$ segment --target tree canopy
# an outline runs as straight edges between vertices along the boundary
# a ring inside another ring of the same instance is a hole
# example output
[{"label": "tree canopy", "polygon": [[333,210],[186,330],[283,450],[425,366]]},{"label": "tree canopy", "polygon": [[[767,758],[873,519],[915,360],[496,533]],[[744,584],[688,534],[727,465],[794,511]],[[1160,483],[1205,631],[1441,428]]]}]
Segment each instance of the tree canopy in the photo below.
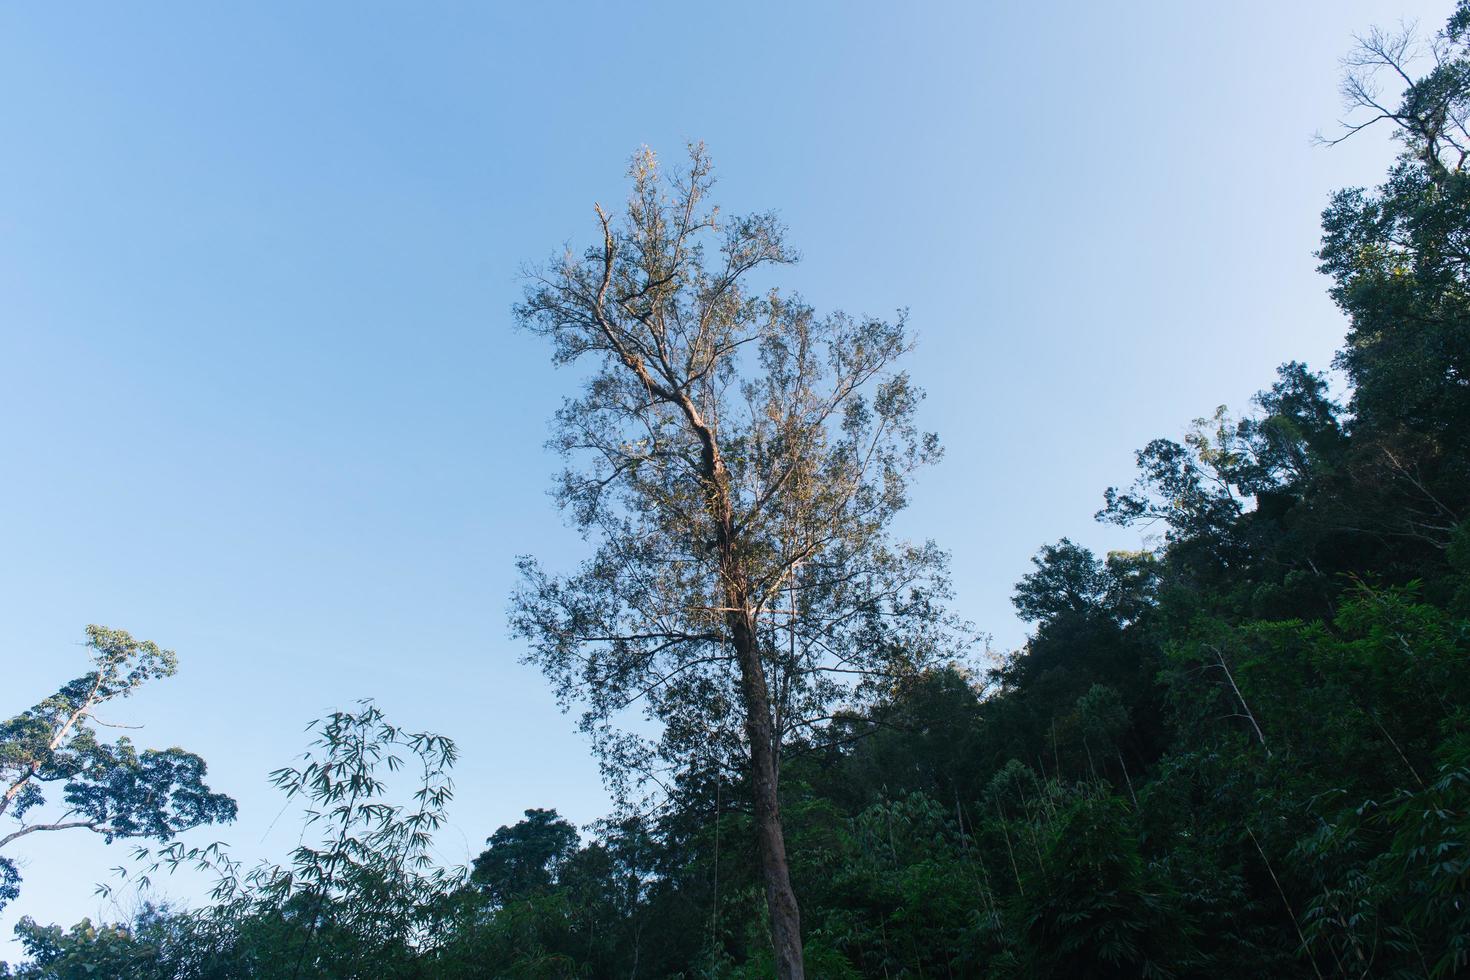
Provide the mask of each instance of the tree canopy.
[{"label": "tree canopy", "polygon": [[[204,781],[207,769],[203,759],[180,748],[138,750],[127,736],[110,742],[99,737],[97,710],[127,697],[143,684],[173,675],[177,668],[176,654],[149,641],[137,641],[126,632],[93,625],[85,630],[94,668],[24,712],[0,724],[0,817],[11,816],[18,825],[0,835],[0,859],[0,908],[19,894],[20,873],[13,859],[16,844],[33,833],[77,830],[96,832],[110,843],[117,838],[149,838],[165,842],[180,832],[203,824],[232,821],[236,815],[235,801],[211,790]],[[48,801],[48,789],[60,790]]]},{"label": "tree canopy", "polygon": [[[943,650],[944,558],[933,545],[895,544],[886,529],[905,503],[909,474],[939,456],[937,437],[919,431],[914,417],[922,395],[895,364],[909,347],[904,321],[817,314],[800,300],[752,285],[755,272],[795,260],[777,220],[770,213],[724,219],[708,201],[712,170],[702,146],[691,146],[686,174],[664,179],[651,152],[639,153],[630,169],[633,191],[621,222],[597,207],[601,241],[534,276],[516,316],[524,327],[550,340],[558,363],[591,362],[580,393],[557,413],[555,447],[570,460],[557,485],[557,502],[598,548],[576,575],[550,575],[531,557],[521,560],[524,584],[512,601],[512,624],[566,702],[585,706],[583,719],[618,790],[695,764],[733,766],[750,777],[779,976],[802,977],[800,930],[778,810],[782,746],[830,718],[834,704],[849,706],[932,662]],[[622,714],[636,707],[659,727],[653,745],[618,725]]]}]

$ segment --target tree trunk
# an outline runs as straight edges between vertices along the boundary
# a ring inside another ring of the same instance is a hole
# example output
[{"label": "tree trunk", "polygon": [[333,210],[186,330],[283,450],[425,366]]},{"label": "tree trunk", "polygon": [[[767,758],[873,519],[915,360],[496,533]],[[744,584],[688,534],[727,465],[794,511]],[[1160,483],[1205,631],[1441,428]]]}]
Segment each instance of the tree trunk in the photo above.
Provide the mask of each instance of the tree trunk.
[{"label": "tree trunk", "polygon": [[[709,512],[714,524],[726,597],[726,621],[739,668],[751,765],[751,782],[757,841],[766,892],[778,980],[805,980],[798,905],[791,882],[779,807],[777,743],[768,688],[758,646],[755,621],[751,609],[747,574],[740,557],[728,473],[713,429],[687,394],[675,399],[701,444],[701,460]],[[645,373],[640,373],[650,391],[654,390]]]},{"label": "tree trunk", "polygon": [[767,687],[753,626],[744,614],[733,611],[730,615],[733,643],[740,668],[742,693],[745,704],[745,726],[749,743],[752,793],[758,846],[767,899],[777,975],[780,980],[804,980],[804,969],[798,905],[791,883],[779,806],[774,734]]},{"label": "tree trunk", "polygon": [[[756,816],[756,848],[760,853],[760,869],[766,883],[766,907],[770,912],[770,941],[776,953],[776,976],[780,980],[806,980],[806,969],[801,958],[801,914],[791,882],[791,867],[786,860],[786,836],[781,827],[781,799],[776,792],[777,773],[775,721],[770,716],[770,694],[756,636],[756,621],[751,613],[748,579],[736,545],[735,516],[728,474],[714,431],[688,395],[674,396],[700,443],[700,460],[709,510],[720,555],[720,575],[725,582],[725,622],[731,632],[745,712],[745,737],[750,744],[750,782]],[[634,366],[652,393],[655,387],[645,372]]]}]

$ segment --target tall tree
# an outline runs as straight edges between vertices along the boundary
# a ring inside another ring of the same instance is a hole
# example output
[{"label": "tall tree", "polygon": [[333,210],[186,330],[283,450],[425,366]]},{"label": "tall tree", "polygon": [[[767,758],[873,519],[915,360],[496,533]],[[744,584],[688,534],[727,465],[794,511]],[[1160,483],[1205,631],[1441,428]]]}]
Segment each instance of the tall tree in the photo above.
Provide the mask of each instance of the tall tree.
[{"label": "tall tree", "polygon": [[[758,270],[795,260],[771,213],[724,219],[707,202],[712,170],[702,146],[692,146],[686,174],[663,180],[651,151],[638,154],[630,171],[634,189],[621,222],[598,207],[600,242],[534,275],[516,317],[522,326],[552,341],[556,363],[587,365],[582,391],[556,414],[554,444],[569,461],[556,489],[557,502],[598,548],[573,575],[549,575],[531,558],[522,559],[523,583],[512,599],[512,624],[567,704],[578,703],[614,782],[694,764],[740,764],[748,780],[778,973],[784,979],[804,976],[799,914],[788,865],[778,794],[782,744],[831,714],[832,706],[880,693],[944,651],[944,556],[932,545],[894,544],[887,533],[914,469],[939,457],[938,439],[914,426],[921,394],[894,364],[911,347],[904,322],[817,314],[800,300],[751,282]],[[650,741],[618,727],[636,704],[662,733]]]},{"label": "tall tree", "polygon": [[[1444,29],[1432,38],[1420,38],[1411,27],[1398,32],[1370,31],[1349,59],[1343,94],[1356,111],[1341,140],[1368,126],[1386,122],[1406,149],[1375,192],[1353,187],[1337,193],[1324,214],[1320,270],[1333,278],[1332,296],[1351,320],[1346,342],[1336,361],[1352,384],[1352,429],[1359,438],[1351,463],[1362,495],[1381,505],[1364,523],[1375,531],[1442,550],[1470,508],[1470,300],[1470,26],[1470,3],[1462,0]],[[1384,80],[1403,93],[1396,100],[1379,94]]]},{"label": "tall tree", "polygon": [[[0,831],[0,852],[32,833],[82,829],[98,833],[109,842],[117,838],[169,839],[179,832],[201,824],[234,820],[237,805],[230,797],[211,791],[204,781],[207,766],[199,756],[179,748],[138,751],[126,736],[110,743],[97,737],[97,710],[128,695],[147,682],[173,675],[178,664],[175,654],[147,641],[138,641],[125,632],[95,625],[87,627],[87,646],[92,652],[93,669],[26,711],[0,724],[0,816],[12,816],[19,825],[7,832]],[[0,855],[0,908],[17,894],[19,875],[13,860]],[[47,786],[60,785],[61,811],[41,820],[27,819],[45,810]]]}]

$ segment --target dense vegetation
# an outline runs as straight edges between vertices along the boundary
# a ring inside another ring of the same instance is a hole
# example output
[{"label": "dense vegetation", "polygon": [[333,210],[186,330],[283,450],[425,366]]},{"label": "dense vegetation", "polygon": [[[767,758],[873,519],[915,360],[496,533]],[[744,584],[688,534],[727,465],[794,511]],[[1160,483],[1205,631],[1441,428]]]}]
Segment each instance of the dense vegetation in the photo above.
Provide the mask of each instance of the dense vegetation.
[{"label": "dense vegetation", "polygon": [[[1443,977],[1470,974],[1470,402],[1470,188],[1463,117],[1470,100],[1469,3],[1463,2],[1435,46],[1433,64],[1394,108],[1378,107],[1367,72],[1401,67],[1405,49],[1377,34],[1365,45],[1348,88],[1395,129],[1405,149],[1379,189],[1341,191],[1325,210],[1320,258],[1349,330],[1337,363],[1348,383],[1340,404],[1320,373],[1292,362],[1239,418],[1219,409],[1178,440],[1156,439],[1138,452],[1138,481],[1106,493],[1100,520],[1161,530],[1159,548],[1100,557],[1065,539],[1041,549],[1013,600],[1034,631],[1028,643],[990,671],[914,657],[912,670],[890,669],[872,698],[780,743],[780,813],[811,977]],[[18,931],[33,959],[10,974],[19,977],[770,977],[775,971],[750,778],[716,753],[684,753],[657,808],[628,808],[582,835],[550,809],[498,830],[465,875],[431,866],[426,844],[448,801],[452,742],[392,727],[370,704],[326,719],[308,763],[275,774],[281,789],[311,799],[324,832],[283,866],[242,871],[219,853],[171,846],[144,859],[154,866],[199,862],[220,876],[216,903],[198,911],[147,907],[129,924],[59,928],[23,921]],[[389,759],[410,761],[421,792],[397,807]]]}]

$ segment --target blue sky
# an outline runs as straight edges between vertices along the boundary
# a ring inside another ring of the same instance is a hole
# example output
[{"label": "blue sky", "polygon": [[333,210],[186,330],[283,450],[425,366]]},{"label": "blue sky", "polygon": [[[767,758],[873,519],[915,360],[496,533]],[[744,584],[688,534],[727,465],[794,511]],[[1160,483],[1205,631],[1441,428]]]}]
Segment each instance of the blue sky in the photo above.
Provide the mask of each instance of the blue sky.
[{"label": "blue sky", "polygon": [[[1325,367],[1345,328],[1313,267],[1318,215],[1333,187],[1375,182],[1392,151],[1379,133],[1328,152],[1309,141],[1338,118],[1337,63],[1355,31],[1407,17],[1437,28],[1448,0],[1336,0],[1314,3],[319,4],[10,4],[0,8],[0,623],[0,714],[17,712],[83,669],[82,628],[91,621],[126,629],[179,651],[181,673],[112,713],[145,745],[183,744],[209,759],[213,784],[241,800],[242,821],[218,833],[241,857],[282,856],[297,838],[265,778],[303,748],[303,725],[329,708],[371,695],[401,724],[449,733],[463,748],[454,821],[438,844],[447,861],[465,861],[491,832],[529,806],[552,806],[583,823],[607,806],[586,746],[507,634],[504,611],[517,553],[567,568],[584,550],[548,501],[547,420],[575,379],[552,369],[541,342],[510,329],[520,266],[589,240],[593,201],[621,202],[625,161],[644,142],[675,160],[687,138],[705,139],[718,165],[724,210],[778,209],[806,260],[784,278],[818,308],[882,314],[907,306],[922,345],[909,363],[949,455],[922,479],[901,530],[952,550],[959,611],[1009,648],[1024,637],[1007,597],[1038,546],[1065,534],[1100,549],[1137,545],[1137,536],[1092,523],[1104,487],[1131,479],[1132,449],[1226,403],[1241,407],[1287,358]],[[74,835],[31,836],[22,898],[0,917],[0,942],[19,913],[67,923],[109,910],[91,890],[127,849]]]}]

